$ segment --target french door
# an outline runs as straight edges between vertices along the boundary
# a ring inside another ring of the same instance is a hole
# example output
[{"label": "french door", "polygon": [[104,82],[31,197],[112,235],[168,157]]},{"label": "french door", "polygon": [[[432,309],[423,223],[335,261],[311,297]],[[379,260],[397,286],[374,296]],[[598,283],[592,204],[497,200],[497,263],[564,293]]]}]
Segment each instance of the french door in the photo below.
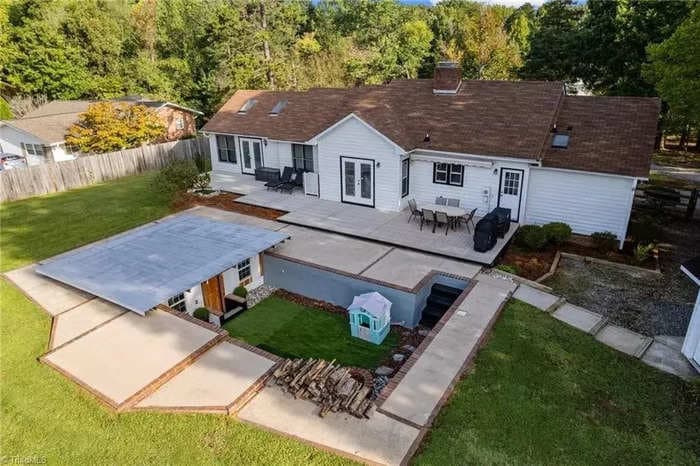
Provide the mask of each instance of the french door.
[{"label": "french door", "polygon": [[343,202],[370,206],[374,207],[374,160],[355,158],[341,157],[341,199]]},{"label": "french door", "polygon": [[516,169],[502,168],[499,191],[498,206],[511,209],[511,220],[516,222],[519,221],[520,205],[522,196],[523,182],[523,175],[524,171],[520,169]]},{"label": "french door", "polygon": [[244,138],[240,138],[241,153],[242,165],[241,164],[242,173],[249,174],[254,174],[256,168],[260,168],[264,166],[262,143],[260,139]]}]

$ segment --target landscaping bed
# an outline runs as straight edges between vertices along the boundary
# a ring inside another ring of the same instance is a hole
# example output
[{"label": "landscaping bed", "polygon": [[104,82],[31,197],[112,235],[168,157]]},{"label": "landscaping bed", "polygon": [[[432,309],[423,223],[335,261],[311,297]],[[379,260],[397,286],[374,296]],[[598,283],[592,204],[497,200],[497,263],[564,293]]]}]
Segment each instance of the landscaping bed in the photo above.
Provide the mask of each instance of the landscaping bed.
[{"label": "landscaping bed", "polygon": [[202,196],[192,193],[183,193],[177,196],[173,202],[174,209],[179,210],[187,209],[198,205],[211,207],[266,219],[270,220],[274,220],[287,213],[283,211],[236,202],[235,200],[242,196],[232,193],[223,192],[215,195]]},{"label": "landscaping bed", "polygon": [[307,306],[273,295],[225,323],[223,327],[234,337],[284,358],[318,358],[330,361],[334,359],[342,365],[373,369],[379,365],[399,342],[399,335],[392,330],[381,345],[376,345],[351,336],[349,324],[345,315]]},{"label": "landscaping bed", "polygon": [[476,358],[473,369],[457,386],[453,395],[441,412],[413,463],[421,465],[454,464],[679,464],[698,465],[700,459],[700,393],[697,386],[649,367],[639,361],[601,344],[591,337],[522,302],[512,300],[508,303],[494,329],[489,341]]}]

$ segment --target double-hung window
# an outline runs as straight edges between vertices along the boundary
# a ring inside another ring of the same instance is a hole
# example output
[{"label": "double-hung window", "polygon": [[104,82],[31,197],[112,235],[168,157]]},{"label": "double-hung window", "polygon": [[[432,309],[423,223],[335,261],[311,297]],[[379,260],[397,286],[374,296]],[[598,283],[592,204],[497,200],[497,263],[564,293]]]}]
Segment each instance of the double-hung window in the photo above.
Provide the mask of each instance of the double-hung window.
[{"label": "double-hung window", "polygon": [[292,144],[292,149],[293,169],[301,169],[307,172],[314,172],[313,150],[313,146],[309,145],[296,144]]},{"label": "double-hung window", "polygon": [[237,264],[238,273],[239,277],[239,281],[245,284],[249,283],[251,275],[251,268],[250,259],[247,259]]},{"label": "double-hung window", "polygon": [[408,158],[401,161],[401,190],[402,198],[407,196],[409,193],[409,164],[410,162]]},{"label": "double-hung window", "polygon": [[222,162],[237,163],[236,153],[235,146],[235,140],[234,136],[217,135],[216,139],[218,151],[218,159]]},{"label": "double-hung window", "polygon": [[183,130],[185,127],[184,119],[183,116],[177,116],[175,119],[175,126],[176,130]]},{"label": "double-hung window", "polygon": [[443,184],[463,187],[464,170],[464,166],[459,164],[438,163],[434,163],[433,182],[439,184]]}]

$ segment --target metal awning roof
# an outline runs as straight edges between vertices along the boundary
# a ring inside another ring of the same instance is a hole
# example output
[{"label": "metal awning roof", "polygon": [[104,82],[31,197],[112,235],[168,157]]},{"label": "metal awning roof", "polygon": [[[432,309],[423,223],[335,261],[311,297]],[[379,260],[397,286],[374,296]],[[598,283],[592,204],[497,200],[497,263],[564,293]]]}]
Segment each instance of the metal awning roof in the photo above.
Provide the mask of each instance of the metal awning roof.
[{"label": "metal awning roof", "polygon": [[155,306],[184,291],[289,238],[289,236],[275,231],[214,220],[191,214],[183,214],[152,223],[144,226],[41,262],[36,271],[41,274],[112,302],[142,315]]}]

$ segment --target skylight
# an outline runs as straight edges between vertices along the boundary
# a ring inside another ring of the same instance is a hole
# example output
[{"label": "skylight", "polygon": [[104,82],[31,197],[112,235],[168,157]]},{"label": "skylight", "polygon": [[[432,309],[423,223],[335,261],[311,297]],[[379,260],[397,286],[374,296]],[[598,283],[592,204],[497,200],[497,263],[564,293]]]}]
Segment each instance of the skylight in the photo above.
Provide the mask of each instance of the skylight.
[{"label": "skylight", "polygon": [[278,101],[270,112],[270,115],[278,115],[286,106],[288,102],[287,100],[280,100],[282,101]]},{"label": "skylight", "polygon": [[256,99],[248,99],[239,110],[238,113],[246,113],[256,105],[257,101]]},{"label": "skylight", "polygon": [[567,148],[569,143],[570,136],[567,134],[555,134],[552,141],[552,147],[555,148]]}]

